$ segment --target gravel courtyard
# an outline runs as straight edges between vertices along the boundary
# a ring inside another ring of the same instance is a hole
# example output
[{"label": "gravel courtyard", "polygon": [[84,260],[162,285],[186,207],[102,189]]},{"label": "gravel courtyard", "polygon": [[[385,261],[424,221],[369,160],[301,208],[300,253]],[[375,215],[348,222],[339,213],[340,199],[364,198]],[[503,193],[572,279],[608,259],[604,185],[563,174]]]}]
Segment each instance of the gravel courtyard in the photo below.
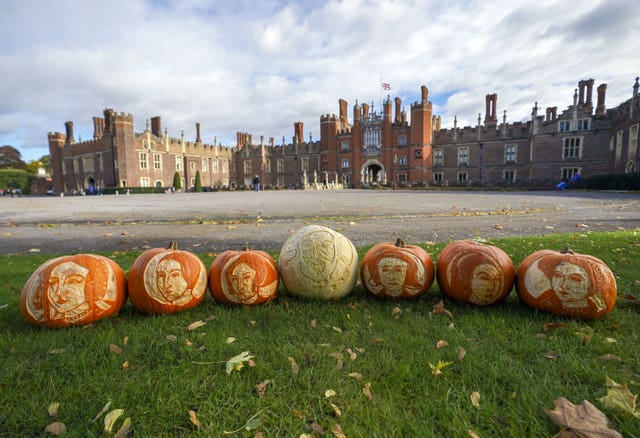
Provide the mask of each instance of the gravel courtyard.
[{"label": "gravel courtyard", "polygon": [[494,192],[326,190],[322,191],[293,191],[178,193],[174,194],[64,197],[0,197],[0,253],[39,253],[51,254],[106,251],[127,251],[167,245],[170,240],[177,240],[181,248],[201,253],[217,252],[246,246],[276,252],[292,231],[311,223],[327,226],[343,233],[359,246],[402,238],[408,243],[445,242],[454,239],[480,237],[486,238],[557,233],[598,231],[640,228],[640,194],[631,193],[551,191],[529,192]]}]

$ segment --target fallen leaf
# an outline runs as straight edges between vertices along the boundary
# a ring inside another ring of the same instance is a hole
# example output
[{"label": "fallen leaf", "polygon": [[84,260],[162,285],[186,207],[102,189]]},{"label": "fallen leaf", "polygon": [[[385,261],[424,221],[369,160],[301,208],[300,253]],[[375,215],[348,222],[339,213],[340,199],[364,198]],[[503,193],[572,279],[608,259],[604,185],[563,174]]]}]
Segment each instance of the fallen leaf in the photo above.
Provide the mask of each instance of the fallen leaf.
[{"label": "fallen leaf", "polygon": [[236,434],[242,430],[251,431],[256,429],[261,426],[262,423],[260,417],[262,410],[260,410],[246,421],[245,425],[234,431],[223,431],[223,434],[227,435],[232,434]]},{"label": "fallen leaf", "polygon": [[463,360],[463,359],[466,355],[466,351],[463,347],[459,347],[457,352],[456,361],[459,362]]},{"label": "fallen leaf", "polygon": [[315,320],[311,320],[310,325],[312,329],[316,329],[317,323],[318,322],[314,319]]},{"label": "fallen leaf", "polygon": [[402,310],[398,307],[397,306],[393,308],[392,312],[392,316],[397,319],[402,312]]},{"label": "fallen leaf", "polygon": [[640,418],[640,413],[636,411],[636,405],[637,395],[632,394],[626,384],[621,385],[606,376],[606,381],[607,395],[599,399],[605,408],[623,412]]},{"label": "fallen leaf", "polygon": [[467,432],[471,438],[480,438],[480,437],[477,433],[470,429],[468,429]]},{"label": "fallen leaf", "polygon": [[235,343],[236,339],[235,337],[227,337],[225,342],[228,344],[232,344]]},{"label": "fallen leaf", "polygon": [[261,398],[265,396],[267,387],[271,382],[271,380],[265,380],[260,383],[256,385],[255,386],[254,388],[259,397]]},{"label": "fallen leaf", "polygon": [[291,371],[295,377],[296,376],[297,376],[300,371],[300,368],[293,357],[289,356],[289,361],[291,364]]},{"label": "fallen leaf", "polygon": [[349,348],[346,349],[346,350],[349,354],[349,358],[351,361],[355,361],[357,357],[357,353],[356,353]]},{"label": "fallen leaf", "polygon": [[450,317],[452,318],[452,314],[449,310],[445,309],[443,300],[440,300],[440,302],[436,304],[433,308],[433,313],[438,314],[446,314]]},{"label": "fallen leaf", "polygon": [[50,424],[45,427],[44,431],[50,434],[58,436],[59,435],[66,433],[66,426],[64,423],[60,422],[55,422]]},{"label": "fallen leaf", "polygon": [[132,422],[130,417],[127,417],[123,422],[123,423],[116,434],[115,433],[114,438],[123,438],[129,435],[130,434]]},{"label": "fallen leaf", "polygon": [[366,383],[362,390],[363,394],[370,400],[372,400],[371,383]]},{"label": "fallen leaf", "polygon": [[450,344],[445,340],[439,340],[436,344],[435,348],[438,349],[440,349],[448,346]]},{"label": "fallen leaf", "polygon": [[336,328],[334,325],[333,330],[339,333],[343,333],[343,330],[341,328],[337,327]]},{"label": "fallen leaf", "polygon": [[106,412],[107,412],[111,405],[111,401],[108,401],[102,409],[89,423],[89,425],[93,424],[94,423]]},{"label": "fallen leaf", "polygon": [[618,341],[614,338],[608,337],[604,339],[607,341],[605,342],[610,343],[615,343]]},{"label": "fallen leaf", "polygon": [[188,413],[190,422],[198,428],[199,431],[202,427],[202,426],[197,416],[197,415],[196,411],[192,410],[189,410]]},{"label": "fallen leaf", "polygon": [[429,363],[429,365],[432,371],[432,376],[436,377],[441,374],[442,374],[442,369],[454,363],[452,362],[447,362],[440,360],[436,363],[436,365]]},{"label": "fallen leaf", "polygon": [[331,431],[334,436],[338,438],[346,438],[346,435],[344,434],[340,425],[336,423],[336,424],[333,425]]},{"label": "fallen leaf", "polygon": [[337,418],[341,418],[342,414],[341,410],[336,404],[332,403],[331,402],[331,406],[334,414]]},{"label": "fallen leaf", "polygon": [[328,356],[335,358],[337,363],[335,369],[338,370],[342,369],[344,365],[343,361],[344,355],[340,352],[333,352],[328,354],[330,355]]},{"label": "fallen leaf", "polygon": [[57,348],[49,350],[49,353],[50,355],[61,354],[65,352],[65,349],[63,348]]},{"label": "fallen leaf", "polygon": [[110,352],[111,352],[115,354],[121,354],[123,351],[123,349],[119,346],[115,344],[111,343],[108,348]]},{"label": "fallen leaf", "polygon": [[239,371],[244,365],[243,362],[248,362],[253,356],[249,356],[249,351],[245,351],[233,357],[226,362],[226,373],[230,375],[233,370]]},{"label": "fallen leaf", "polygon": [[606,354],[599,356],[599,360],[607,361],[611,361],[622,362],[622,360],[619,356],[612,354]]},{"label": "fallen leaf", "polygon": [[128,369],[129,367],[129,363],[130,362],[126,361],[120,366],[124,369]]},{"label": "fallen leaf", "polygon": [[564,397],[560,397],[554,401],[554,410],[545,409],[546,413],[552,421],[569,432],[576,432],[569,436],[589,438],[622,438],[622,435],[616,431],[608,428],[608,420],[606,416],[592,404],[585,399],[581,404],[575,405]]},{"label": "fallen leaf", "polygon": [[306,427],[313,432],[315,432],[320,435],[324,435],[324,430],[321,425],[320,425],[314,421],[307,421],[306,423]]},{"label": "fallen leaf", "polygon": [[171,335],[171,334],[166,336],[166,339],[173,343],[177,342],[177,337],[175,335]]},{"label": "fallen leaf", "polygon": [[124,414],[124,409],[115,409],[107,413],[104,420],[104,432],[110,434],[118,418]]},{"label": "fallen leaf", "polygon": [[[638,301],[638,298],[630,294],[617,294],[618,298],[620,298],[632,301]],[[638,281],[637,279],[636,281]]]},{"label": "fallen leaf", "polygon": [[337,395],[336,391],[331,389],[327,389],[324,394],[326,399],[327,398],[333,397]]},{"label": "fallen leaf", "polygon": [[53,402],[55,403],[51,403],[48,408],[48,413],[50,417],[54,417],[57,416],[60,404],[57,402]]},{"label": "fallen leaf", "polygon": [[503,229],[503,226],[499,224],[495,224],[493,227],[494,229],[501,230]]},{"label": "fallen leaf", "polygon": [[480,408],[480,393],[477,391],[473,391],[470,396],[470,398],[472,405],[476,408]]},{"label": "fallen leaf", "polygon": [[550,351],[543,353],[543,355],[544,357],[549,359],[556,360],[560,358],[561,356],[561,354],[556,353],[552,351]]},{"label": "fallen leaf", "polygon": [[191,331],[203,326],[206,324],[204,321],[200,320],[190,324],[187,328],[188,331]]}]

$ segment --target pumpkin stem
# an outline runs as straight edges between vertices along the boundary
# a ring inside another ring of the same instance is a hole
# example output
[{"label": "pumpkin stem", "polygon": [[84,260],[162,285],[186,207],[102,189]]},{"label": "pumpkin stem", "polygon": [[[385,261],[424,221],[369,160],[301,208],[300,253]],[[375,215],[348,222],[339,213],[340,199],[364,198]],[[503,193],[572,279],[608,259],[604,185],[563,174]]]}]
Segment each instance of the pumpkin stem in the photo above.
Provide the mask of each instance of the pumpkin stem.
[{"label": "pumpkin stem", "polygon": [[176,250],[178,249],[178,245],[177,241],[170,241],[168,248],[170,250]]},{"label": "pumpkin stem", "polygon": [[400,248],[404,248],[405,247],[405,243],[404,242],[401,238],[397,238],[395,245]]},{"label": "pumpkin stem", "polygon": [[252,249],[252,247],[250,245],[246,244],[242,247],[242,251],[251,251]]},{"label": "pumpkin stem", "polygon": [[566,246],[559,252],[562,254],[574,254],[574,252],[567,246]]}]

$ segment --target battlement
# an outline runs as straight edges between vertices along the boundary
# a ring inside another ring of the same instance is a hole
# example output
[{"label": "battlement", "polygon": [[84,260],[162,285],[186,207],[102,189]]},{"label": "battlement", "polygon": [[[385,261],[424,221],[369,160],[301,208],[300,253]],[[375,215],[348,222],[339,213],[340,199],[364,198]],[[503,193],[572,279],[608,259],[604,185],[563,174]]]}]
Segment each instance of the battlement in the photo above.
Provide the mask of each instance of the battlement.
[{"label": "battlement", "polygon": [[336,122],[339,120],[335,114],[323,114],[325,115],[321,115],[321,123]]}]

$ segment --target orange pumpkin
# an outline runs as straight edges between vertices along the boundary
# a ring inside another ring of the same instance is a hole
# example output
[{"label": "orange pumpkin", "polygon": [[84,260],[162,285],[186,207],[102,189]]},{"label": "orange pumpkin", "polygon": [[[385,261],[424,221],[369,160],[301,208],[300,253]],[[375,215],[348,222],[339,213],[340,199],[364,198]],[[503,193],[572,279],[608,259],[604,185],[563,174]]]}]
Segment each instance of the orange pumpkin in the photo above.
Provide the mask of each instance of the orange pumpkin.
[{"label": "orange pumpkin", "polygon": [[566,248],[561,251],[545,250],[536,251],[528,256],[522,261],[517,270],[516,291],[522,302],[536,309],[560,315],[588,319],[595,319],[607,314],[614,308],[617,297],[617,287],[615,278],[611,270],[602,260],[589,255],[575,253]]},{"label": "orange pumpkin", "polygon": [[441,291],[445,296],[460,302],[481,305],[489,305],[501,303],[507,298],[513,287],[515,279],[515,267],[510,257],[501,249],[495,246],[469,240],[458,240],[447,245],[440,254],[437,260],[436,275],[438,284]]},{"label": "orange pumpkin", "polygon": [[128,278],[128,288],[130,301],[136,309],[146,313],[166,314],[180,311],[195,307],[203,300],[207,287],[207,276],[206,267],[198,256],[188,251],[177,249],[177,242],[172,242],[168,248],[153,248],[142,253],[134,262],[130,270]]},{"label": "orange pumpkin", "polygon": [[231,304],[258,305],[269,301],[276,296],[279,280],[277,266],[273,258],[267,252],[247,249],[242,251],[228,250],[218,255],[210,267],[209,276],[209,284],[211,293],[214,299],[220,303]]},{"label": "orange pumpkin", "polygon": [[366,291],[376,296],[391,298],[407,298],[418,297],[426,293],[434,281],[435,274],[434,265],[429,255],[425,250],[418,246],[406,244],[400,238],[395,243],[391,242],[378,243],[368,250],[362,260],[360,271],[361,281]]},{"label": "orange pumpkin", "polygon": [[88,254],[78,254],[76,255],[59,257],[47,261],[38,267],[23,287],[20,299],[20,310],[27,322],[33,325],[56,328],[87,324],[115,314],[122,308],[126,301],[126,276],[121,267],[112,260],[104,256]]}]

